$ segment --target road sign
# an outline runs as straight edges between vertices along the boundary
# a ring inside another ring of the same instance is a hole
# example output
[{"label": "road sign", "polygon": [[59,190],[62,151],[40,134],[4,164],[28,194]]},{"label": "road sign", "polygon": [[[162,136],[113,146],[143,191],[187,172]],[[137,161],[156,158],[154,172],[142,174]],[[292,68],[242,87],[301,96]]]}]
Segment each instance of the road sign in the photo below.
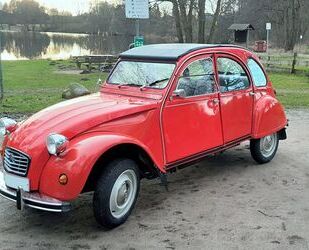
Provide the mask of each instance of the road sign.
[{"label": "road sign", "polygon": [[149,17],[149,0],[125,0],[125,4],[126,16],[127,18],[136,19],[148,19]]},{"label": "road sign", "polygon": [[271,23],[266,23],[267,38],[267,49],[266,51],[268,54],[269,50],[269,34],[271,30]]},{"label": "road sign", "polygon": [[135,36],[134,39],[134,47],[140,47],[144,45],[144,37],[142,36]]},{"label": "road sign", "polygon": [[271,23],[266,23],[266,30],[271,30]]}]

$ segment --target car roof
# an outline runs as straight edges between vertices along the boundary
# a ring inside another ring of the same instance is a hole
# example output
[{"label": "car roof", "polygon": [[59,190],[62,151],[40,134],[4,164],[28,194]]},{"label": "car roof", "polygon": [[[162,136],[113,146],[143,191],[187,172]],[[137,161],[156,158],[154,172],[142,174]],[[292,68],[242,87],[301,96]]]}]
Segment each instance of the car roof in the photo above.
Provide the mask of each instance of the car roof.
[{"label": "car roof", "polygon": [[176,61],[181,57],[191,52],[202,49],[209,48],[228,47],[246,49],[236,45],[214,44],[204,44],[174,43],[172,44],[159,44],[147,45],[139,47],[134,48],[126,51],[120,54],[120,59],[144,59],[159,60],[163,60]]}]

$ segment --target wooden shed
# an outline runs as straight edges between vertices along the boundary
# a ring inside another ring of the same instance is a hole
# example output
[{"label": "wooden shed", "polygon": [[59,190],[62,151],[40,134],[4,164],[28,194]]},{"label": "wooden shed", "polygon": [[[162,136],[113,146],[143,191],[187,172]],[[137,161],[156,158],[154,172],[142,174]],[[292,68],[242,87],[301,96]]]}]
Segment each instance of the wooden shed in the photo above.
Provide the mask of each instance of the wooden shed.
[{"label": "wooden shed", "polygon": [[254,30],[254,27],[250,24],[233,24],[227,29],[232,30],[234,30],[234,41],[237,43],[246,43],[247,48],[248,46],[250,30]]}]

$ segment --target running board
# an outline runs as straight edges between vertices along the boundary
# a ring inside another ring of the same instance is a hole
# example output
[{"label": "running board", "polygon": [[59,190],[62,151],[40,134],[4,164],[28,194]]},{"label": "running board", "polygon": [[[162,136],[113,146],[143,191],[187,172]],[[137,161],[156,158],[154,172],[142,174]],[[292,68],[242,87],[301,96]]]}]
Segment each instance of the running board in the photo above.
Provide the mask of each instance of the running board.
[{"label": "running board", "polygon": [[246,136],[234,141],[233,141],[221,146],[202,152],[186,158],[172,163],[166,165],[165,169],[167,170],[165,171],[170,171],[176,168],[184,168],[202,160],[206,157],[210,155],[218,153],[226,150],[236,146],[245,141],[252,138],[250,137],[252,136]]}]

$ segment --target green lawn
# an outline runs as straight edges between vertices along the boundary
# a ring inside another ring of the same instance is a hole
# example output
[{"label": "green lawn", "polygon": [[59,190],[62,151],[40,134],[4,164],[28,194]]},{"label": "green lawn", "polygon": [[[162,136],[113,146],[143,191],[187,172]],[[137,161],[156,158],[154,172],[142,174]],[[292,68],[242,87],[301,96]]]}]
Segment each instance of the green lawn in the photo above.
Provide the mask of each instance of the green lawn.
[{"label": "green lawn", "polygon": [[309,77],[304,75],[294,75],[282,73],[271,73],[270,76],[273,85],[277,92],[277,97],[282,103],[285,107],[290,108],[309,107]]},{"label": "green lawn", "polygon": [[[62,100],[61,95],[63,91],[70,83],[77,82],[82,84],[92,91],[97,90],[96,83],[100,74],[97,72],[83,75],[74,73],[68,74],[59,73],[59,71],[76,69],[76,66],[68,61],[59,61],[53,62],[46,60],[33,60],[31,61],[17,61],[3,62],[5,97],[3,101],[0,105],[0,114],[7,113],[33,113]],[[272,73],[270,76],[274,86],[276,88],[280,101],[288,108],[305,107],[309,107],[309,78],[302,75],[293,75],[278,73]],[[105,73],[100,77],[103,79],[107,78]]]},{"label": "green lawn", "polygon": [[[0,113],[33,113],[62,100],[61,96],[64,89],[71,83],[77,82],[82,84],[90,90],[94,92],[97,87],[95,86],[100,74],[98,72],[89,74],[67,74],[59,73],[59,71],[76,69],[76,66],[68,61],[57,61],[53,62],[46,60],[34,60],[30,61],[7,61],[3,62],[3,73],[5,97],[0,107]],[[102,78],[105,79],[106,74],[102,74]]]}]

